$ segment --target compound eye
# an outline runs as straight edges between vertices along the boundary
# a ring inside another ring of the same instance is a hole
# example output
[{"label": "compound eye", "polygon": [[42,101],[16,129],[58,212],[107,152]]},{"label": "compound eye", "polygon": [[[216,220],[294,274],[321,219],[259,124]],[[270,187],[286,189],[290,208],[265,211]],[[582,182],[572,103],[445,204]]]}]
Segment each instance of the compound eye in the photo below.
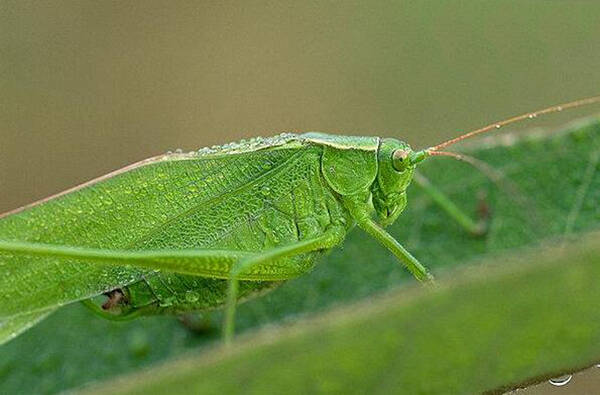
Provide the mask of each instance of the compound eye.
[{"label": "compound eye", "polygon": [[408,165],[410,161],[409,158],[409,152],[405,150],[401,149],[395,150],[392,156],[392,164],[395,170],[399,171],[400,172],[404,171]]}]

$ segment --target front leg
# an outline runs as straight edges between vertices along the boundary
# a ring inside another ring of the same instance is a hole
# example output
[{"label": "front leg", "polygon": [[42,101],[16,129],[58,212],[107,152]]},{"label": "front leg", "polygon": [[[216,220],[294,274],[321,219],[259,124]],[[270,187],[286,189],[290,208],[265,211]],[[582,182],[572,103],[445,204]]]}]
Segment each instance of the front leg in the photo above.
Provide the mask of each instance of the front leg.
[{"label": "front leg", "polygon": [[356,222],[358,226],[366,232],[396,256],[413,275],[417,280],[427,283],[433,283],[433,277],[427,269],[414,257],[395,239],[370,217],[367,204],[370,194],[368,190],[363,193],[350,196],[343,198],[344,204]]},{"label": "front leg", "polygon": [[374,238],[396,256],[414,276],[419,281],[427,283],[433,283],[434,279],[430,272],[395,239],[380,226],[371,219],[367,217],[358,220],[358,226]]}]

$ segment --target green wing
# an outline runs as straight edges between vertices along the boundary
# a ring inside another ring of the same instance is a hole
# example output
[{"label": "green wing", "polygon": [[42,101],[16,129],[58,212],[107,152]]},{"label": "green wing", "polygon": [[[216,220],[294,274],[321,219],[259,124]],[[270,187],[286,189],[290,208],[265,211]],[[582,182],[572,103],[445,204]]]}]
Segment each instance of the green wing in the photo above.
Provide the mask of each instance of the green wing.
[{"label": "green wing", "polygon": [[[161,156],[130,167],[68,192],[0,218],[0,240],[41,243],[54,245],[106,249],[156,250],[161,249],[233,249],[243,251],[259,251],[286,238],[298,238],[298,229],[294,220],[297,208],[292,191],[297,188],[308,190],[321,187],[319,172],[321,146],[305,144],[291,135],[277,138],[270,148],[268,140],[216,149],[203,150],[204,154],[178,154]],[[128,267],[102,266],[77,262],[66,264],[46,257],[24,256],[0,253],[0,318],[44,310],[90,297],[154,274],[150,271]]]},{"label": "green wing", "polygon": [[40,321],[47,317],[52,311],[52,310],[30,313],[8,318],[0,319],[0,345],[4,344],[38,323]]}]

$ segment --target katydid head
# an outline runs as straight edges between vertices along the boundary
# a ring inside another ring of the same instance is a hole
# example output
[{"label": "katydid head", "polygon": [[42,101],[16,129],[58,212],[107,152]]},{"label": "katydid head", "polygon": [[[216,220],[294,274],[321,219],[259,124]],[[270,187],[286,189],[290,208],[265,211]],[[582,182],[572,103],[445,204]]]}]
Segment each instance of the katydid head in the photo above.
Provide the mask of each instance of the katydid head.
[{"label": "katydid head", "polygon": [[541,115],[557,112],[567,109],[600,102],[600,96],[596,96],[549,107],[544,109],[524,114],[491,124],[481,128],[464,134],[423,150],[414,151],[405,143],[395,139],[386,138],[382,140],[378,153],[378,169],[377,176],[371,187],[373,198],[373,204],[382,226],[386,226],[394,222],[406,206],[406,189],[412,180],[415,166],[429,156],[446,156],[465,161],[473,165],[487,174],[489,172],[485,165],[473,158],[452,152],[441,151],[441,149],[470,138],[523,120],[536,118]]},{"label": "katydid head", "polygon": [[378,152],[378,172],[375,180],[371,187],[373,204],[382,226],[387,226],[393,223],[402,212],[406,205],[406,190],[412,180],[415,167],[418,162],[426,157],[418,152],[413,151],[408,144],[398,140],[390,138],[384,138],[381,143]]}]

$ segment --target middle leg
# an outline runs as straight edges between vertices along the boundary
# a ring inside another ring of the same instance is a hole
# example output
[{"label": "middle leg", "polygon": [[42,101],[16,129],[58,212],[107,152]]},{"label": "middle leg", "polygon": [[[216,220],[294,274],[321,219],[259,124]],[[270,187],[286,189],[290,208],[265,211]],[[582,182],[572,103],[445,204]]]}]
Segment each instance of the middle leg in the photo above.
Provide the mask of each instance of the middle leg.
[{"label": "middle leg", "polygon": [[[228,296],[227,300],[223,333],[224,339],[226,344],[230,343],[233,337],[234,331],[235,311],[237,300],[239,281],[240,276],[257,267],[267,262],[275,260],[298,255],[323,249],[331,248],[343,241],[345,234],[345,230],[342,226],[336,225],[332,225],[326,232],[319,236],[309,239],[303,240],[287,245],[269,250],[263,253],[242,260],[235,264],[230,272]],[[297,275],[304,274],[300,270]]]}]

